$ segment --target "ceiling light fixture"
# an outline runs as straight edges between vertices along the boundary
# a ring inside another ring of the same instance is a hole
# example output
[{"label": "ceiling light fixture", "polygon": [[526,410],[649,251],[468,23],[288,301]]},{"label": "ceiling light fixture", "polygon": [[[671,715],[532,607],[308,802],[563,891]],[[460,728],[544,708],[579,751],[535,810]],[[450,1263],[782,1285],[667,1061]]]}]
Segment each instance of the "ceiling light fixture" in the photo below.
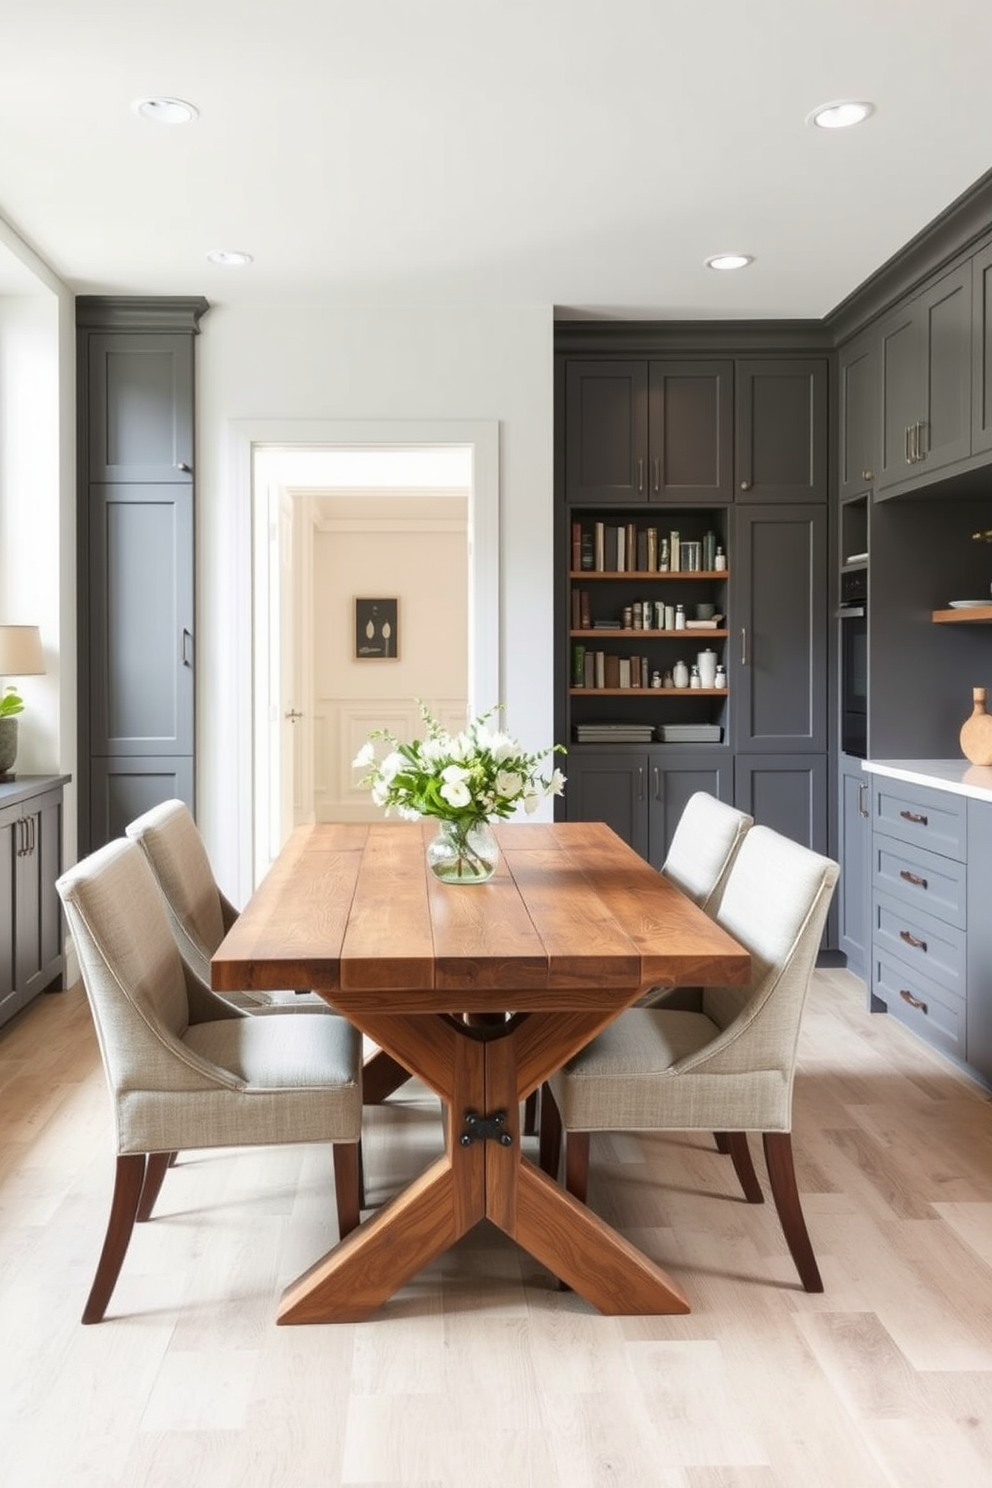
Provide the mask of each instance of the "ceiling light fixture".
[{"label": "ceiling light fixture", "polygon": [[190,123],[198,117],[198,110],[194,105],[181,99],[168,97],[149,97],[135,100],[131,107],[139,116],[154,123],[173,125]]},{"label": "ceiling light fixture", "polygon": [[236,267],[247,266],[253,262],[253,256],[246,252],[238,250],[223,250],[219,249],[210,251],[206,255],[207,261],[215,265],[226,267]]},{"label": "ceiling light fixture", "polygon": [[736,253],[722,253],[707,258],[705,262],[707,267],[715,270],[724,271],[739,269],[747,266],[754,262],[754,256]]},{"label": "ceiling light fixture", "polygon": [[866,120],[874,111],[874,105],[867,101],[836,101],[813,110],[807,117],[807,122],[819,128],[830,129],[839,129],[854,126]]}]

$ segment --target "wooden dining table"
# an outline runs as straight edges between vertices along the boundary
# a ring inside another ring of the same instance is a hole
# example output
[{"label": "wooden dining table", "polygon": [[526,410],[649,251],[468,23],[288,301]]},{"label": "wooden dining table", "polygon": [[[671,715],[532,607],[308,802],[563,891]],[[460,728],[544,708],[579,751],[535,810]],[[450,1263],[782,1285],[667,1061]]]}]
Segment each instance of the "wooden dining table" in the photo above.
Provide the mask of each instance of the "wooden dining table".
[{"label": "wooden dining table", "polygon": [[319,824],[296,829],[212,959],[212,985],[219,991],[312,988],[374,1042],[379,1051],[364,1068],[364,1099],[377,1101],[412,1073],[439,1095],[445,1120],[445,1152],[284,1290],[278,1313],[279,1323],[361,1321],[373,1314],[412,1277],[484,1218],[502,1230],[591,1305],[607,1314],[688,1313],[689,1301],[671,1276],[523,1155],[520,1110],[526,1097],[652,986],[745,984],[750,978],[750,956],[740,945],[602,823],[501,823],[495,828],[501,851],[496,875],[485,884],[453,885],[437,881],[426,867],[425,848],[437,824],[385,821],[371,824]]}]

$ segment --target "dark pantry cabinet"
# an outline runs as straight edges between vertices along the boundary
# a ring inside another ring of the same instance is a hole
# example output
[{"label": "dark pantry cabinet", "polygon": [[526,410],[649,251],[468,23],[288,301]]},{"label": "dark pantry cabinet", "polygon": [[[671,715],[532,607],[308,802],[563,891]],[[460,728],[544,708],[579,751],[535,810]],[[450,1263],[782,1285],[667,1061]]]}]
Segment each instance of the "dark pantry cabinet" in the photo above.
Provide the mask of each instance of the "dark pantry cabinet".
[{"label": "dark pantry cabinet", "polygon": [[83,296],[77,303],[80,427],[79,547],[80,559],[80,849],[85,852],[120,834],[128,821],[155,803],[175,795],[194,807],[194,343],[205,300],[120,300]]}]

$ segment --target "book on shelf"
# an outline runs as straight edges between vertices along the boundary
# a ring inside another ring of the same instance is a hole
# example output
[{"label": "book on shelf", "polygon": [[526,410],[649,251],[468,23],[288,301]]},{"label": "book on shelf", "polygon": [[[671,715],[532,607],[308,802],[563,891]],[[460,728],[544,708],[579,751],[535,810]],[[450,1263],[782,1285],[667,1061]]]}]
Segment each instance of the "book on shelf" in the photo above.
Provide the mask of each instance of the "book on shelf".
[{"label": "book on shelf", "polygon": [[583,529],[581,535],[581,560],[580,567],[584,570],[594,570],[594,542],[592,529]]},{"label": "book on shelf", "polygon": [[575,630],[581,628],[581,591],[572,587],[570,598],[571,604],[571,629]]},{"label": "book on shelf", "polygon": [[611,524],[605,528],[604,541],[604,558],[605,570],[609,572],[616,572],[618,557],[617,532],[616,526]]},{"label": "book on shelf", "polygon": [[605,657],[602,651],[594,652],[594,673],[595,677],[594,686],[601,689],[606,686],[605,679]]},{"label": "book on shelf", "polygon": [[614,653],[600,653],[604,655],[603,668],[603,687],[611,689],[618,689],[620,685],[620,657]]},{"label": "book on shelf", "polygon": [[713,630],[719,628],[723,620],[722,614],[708,619],[686,619],[686,629],[701,630]]},{"label": "book on shelf", "polygon": [[596,670],[595,659],[595,653],[588,648],[585,653],[584,662],[584,668],[583,687],[587,689],[592,689],[596,686],[595,674]]},{"label": "book on shelf", "polygon": [[617,553],[616,571],[620,572],[625,571],[627,567],[626,550],[626,529],[622,526],[616,529]]},{"label": "book on shelf", "polygon": [[589,593],[587,590],[580,590],[580,628],[585,629],[591,629]]},{"label": "book on shelf", "polygon": [[631,685],[632,658],[628,657],[620,657],[618,660],[619,668],[617,685],[621,688],[629,689]]},{"label": "book on shelf", "polygon": [[681,571],[680,538],[680,534],[678,530],[672,530],[669,535],[669,569],[672,573]]},{"label": "book on shelf", "polygon": [[580,521],[573,521],[571,525],[571,567],[573,571],[579,571],[582,566],[582,527]]},{"label": "book on shelf", "polygon": [[658,530],[654,527],[648,527],[646,534],[646,564],[647,570],[653,572],[657,570],[658,564]]},{"label": "book on shelf", "polygon": [[586,647],[581,644],[577,644],[572,647],[572,686],[577,687],[585,687],[585,665]]},{"label": "book on shelf", "polygon": [[597,520],[594,525],[594,567],[597,572],[603,572],[605,563],[605,523]]},{"label": "book on shelf", "polygon": [[651,566],[648,560],[648,535],[646,529],[642,529],[637,532],[636,546],[637,562],[637,570],[641,572],[649,571]]},{"label": "book on shelf", "polygon": [[627,562],[626,566],[628,571],[634,571],[637,566],[637,531],[635,522],[628,522],[626,526],[626,538],[625,545]]}]

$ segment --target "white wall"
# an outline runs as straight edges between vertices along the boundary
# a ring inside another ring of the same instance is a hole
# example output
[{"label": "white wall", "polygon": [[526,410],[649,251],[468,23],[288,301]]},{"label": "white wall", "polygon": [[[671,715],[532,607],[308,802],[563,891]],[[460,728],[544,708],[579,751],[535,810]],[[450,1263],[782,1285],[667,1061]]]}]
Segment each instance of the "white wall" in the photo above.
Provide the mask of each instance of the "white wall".
[{"label": "white wall", "polygon": [[251,734],[251,501],[243,470],[232,457],[232,423],[246,420],[496,420],[500,424],[502,591],[500,598],[504,693],[507,725],[529,749],[538,749],[552,742],[552,620],[553,324],[551,307],[433,310],[215,307],[203,317],[197,349],[197,409],[198,815],[219,879],[239,903],[251,889],[251,758],[244,745]]}]

